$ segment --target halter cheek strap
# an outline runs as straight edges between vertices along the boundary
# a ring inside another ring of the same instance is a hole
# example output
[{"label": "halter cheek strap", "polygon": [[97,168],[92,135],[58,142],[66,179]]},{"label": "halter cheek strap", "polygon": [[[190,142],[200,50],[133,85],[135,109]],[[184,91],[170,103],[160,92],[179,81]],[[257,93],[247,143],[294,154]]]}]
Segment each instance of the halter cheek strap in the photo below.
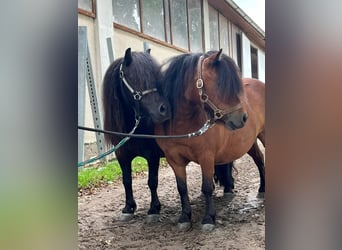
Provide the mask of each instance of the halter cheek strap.
[{"label": "halter cheek strap", "polygon": [[225,111],[218,108],[216,106],[209,98],[207,94],[205,93],[204,88],[204,82],[202,78],[202,65],[204,60],[203,59],[203,54],[199,59],[197,67],[198,77],[197,81],[196,82],[196,86],[198,90],[201,102],[207,104],[212,110],[214,114],[213,121],[214,122],[217,120],[222,119],[224,116],[229,114],[242,108],[242,107],[241,103],[237,104],[237,105],[230,109]]},{"label": "halter cheek strap", "polygon": [[140,101],[144,95],[146,95],[153,92],[157,92],[157,89],[155,88],[150,89],[142,91],[137,91],[133,89],[127,81],[125,77],[124,73],[122,69],[122,63],[120,66],[120,77],[127,88],[131,93],[133,96],[134,100]]},{"label": "halter cheek strap", "polygon": [[126,79],[122,68],[123,67],[121,63],[120,66],[120,77],[122,81],[127,88],[133,96],[133,98],[135,102],[135,108],[134,110],[136,114],[136,117],[140,117],[140,100],[146,95],[150,93],[157,92],[157,90],[156,88],[152,88],[147,90],[141,91],[137,91],[133,89]]}]

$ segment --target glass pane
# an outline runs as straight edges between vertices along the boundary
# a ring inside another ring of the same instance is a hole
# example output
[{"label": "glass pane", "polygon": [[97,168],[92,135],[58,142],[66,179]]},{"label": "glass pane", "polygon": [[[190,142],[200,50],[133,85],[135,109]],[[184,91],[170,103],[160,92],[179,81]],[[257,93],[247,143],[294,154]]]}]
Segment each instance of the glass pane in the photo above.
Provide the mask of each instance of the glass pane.
[{"label": "glass pane", "polygon": [[92,7],[92,0],[78,0],[78,8],[85,10],[89,12],[93,12]]},{"label": "glass pane", "polygon": [[164,22],[163,0],[150,0],[148,1],[142,1],[142,7],[143,33],[150,35],[159,39],[165,41]]},{"label": "glass pane", "polygon": [[251,46],[250,48],[251,56],[251,63],[252,73],[252,77],[258,79],[258,50],[255,48]]},{"label": "glass pane", "polygon": [[228,37],[228,27],[227,20],[224,16],[220,14],[219,17],[220,35],[220,48],[222,48],[224,53],[227,55],[229,55],[229,49],[228,51],[229,46]]},{"label": "glass pane", "polygon": [[201,1],[199,0],[189,0],[188,2],[189,16],[189,24],[190,44],[190,48],[191,52],[203,52],[202,37],[203,32],[202,31],[202,18]]},{"label": "glass pane", "polygon": [[170,25],[170,21],[169,6],[169,0],[164,0],[165,19],[166,29],[167,39],[165,40],[169,43],[171,43]]},{"label": "glass pane", "polygon": [[114,22],[121,24],[137,31],[140,31],[140,25],[139,4],[139,0],[113,0],[113,6]]},{"label": "glass pane", "polygon": [[180,47],[187,49],[188,49],[188,44],[187,23],[186,1],[182,0],[173,0],[171,1],[172,7],[171,5],[172,25],[171,29],[172,27],[173,44]]},{"label": "glass pane", "polygon": [[219,49],[218,34],[218,13],[215,9],[210,6],[209,7],[209,20],[210,46],[210,50],[217,50]]}]

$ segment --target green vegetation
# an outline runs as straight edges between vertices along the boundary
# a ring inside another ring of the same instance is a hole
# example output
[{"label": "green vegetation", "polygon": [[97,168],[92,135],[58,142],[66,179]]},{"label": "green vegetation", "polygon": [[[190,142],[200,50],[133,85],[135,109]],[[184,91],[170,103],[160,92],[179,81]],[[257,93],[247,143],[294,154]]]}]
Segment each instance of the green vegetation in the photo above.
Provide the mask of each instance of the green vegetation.
[{"label": "green vegetation", "polygon": [[[78,172],[78,189],[84,189],[88,188],[97,187],[103,184],[106,184],[114,181],[121,177],[122,175],[121,169],[117,160],[115,160],[103,165],[102,165],[85,168]],[[148,169],[147,162],[144,158],[140,157],[136,157],[132,162],[132,172],[137,173],[145,171]],[[165,165],[166,162],[164,158],[161,161],[161,165]]]}]

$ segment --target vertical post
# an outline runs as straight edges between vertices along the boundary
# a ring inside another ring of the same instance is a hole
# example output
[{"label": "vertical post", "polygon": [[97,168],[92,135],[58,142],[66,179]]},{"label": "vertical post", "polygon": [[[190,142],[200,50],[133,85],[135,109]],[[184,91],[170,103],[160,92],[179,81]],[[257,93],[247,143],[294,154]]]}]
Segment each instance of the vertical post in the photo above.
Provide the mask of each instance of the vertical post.
[{"label": "vertical post", "polygon": [[[89,95],[92,112],[94,124],[95,129],[102,129],[101,121],[100,116],[100,110],[98,104],[96,91],[96,87],[95,83],[92,69],[92,65],[90,55],[89,48],[88,46],[87,56],[85,61],[86,69],[86,75]],[[96,136],[98,151],[99,154],[103,154],[105,152],[104,141],[104,134],[99,132],[96,132]],[[102,160],[105,161],[105,159]]]},{"label": "vertical post", "polygon": [[209,7],[208,0],[203,0],[203,24],[204,42],[204,51],[209,51],[210,49],[210,38],[209,21]]},{"label": "vertical post", "polygon": [[[87,28],[83,26],[78,27],[78,124],[84,127],[85,119],[85,93],[86,73],[85,64],[87,49]],[[84,130],[78,130],[78,162],[84,161]]]},{"label": "vertical post", "polygon": [[94,61],[97,66],[96,68],[97,72],[96,79],[99,87],[101,86],[105,73],[108,68],[110,64],[110,60],[108,52],[108,42],[107,38],[114,38],[113,17],[113,7],[112,0],[101,0],[96,2],[96,18],[94,23],[95,25],[95,37],[96,55]]},{"label": "vertical post", "polygon": [[[95,79],[97,84],[96,85],[97,90],[101,90],[105,74],[111,62],[115,57],[115,48],[112,43],[112,49],[113,58],[110,58],[110,54],[108,52],[108,44],[109,40],[106,38],[111,38],[111,42],[113,42],[114,35],[113,20],[113,0],[101,0],[96,2],[96,17],[94,21],[95,40],[94,41],[95,49],[95,53],[93,57],[93,61],[96,65]],[[104,110],[102,106],[102,102],[98,102],[98,111],[100,115],[101,120]],[[102,93],[99,91],[98,96],[99,100],[102,100]]]},{"label": "vertical post", "polygon": [[145,53],[150,47],[150,46],[148,42],[144,41],[143,43],[144,51]]},{"label": "vertical post", "polygon": [[106,39],[107,41],[108,52],[110,64],[112,64],[114,61],[114,55],[113,51],[112,42],[110,37],[109,37]]}]

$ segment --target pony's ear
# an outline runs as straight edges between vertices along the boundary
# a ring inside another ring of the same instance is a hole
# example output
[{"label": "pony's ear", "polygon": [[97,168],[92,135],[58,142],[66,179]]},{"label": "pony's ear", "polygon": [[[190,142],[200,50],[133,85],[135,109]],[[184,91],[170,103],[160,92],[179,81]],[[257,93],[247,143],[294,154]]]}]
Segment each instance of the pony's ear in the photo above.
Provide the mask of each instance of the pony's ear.
[{"label": "pony's ear", "polygon": [[220,61],[222,56],[222,47],[216,55],[214,61],[214,63],[216,63]]},{"label": "pony's ear", "polygon": [[150,48],[145,51],[149,54],[151,54],[151,49]]},{"label": "pony's ear", "polygon": [[129,66],[132,61],[132,59],[131,48],[127,48],[129,49],[126,49],[124,58],[124,62],[125,66]]}]

